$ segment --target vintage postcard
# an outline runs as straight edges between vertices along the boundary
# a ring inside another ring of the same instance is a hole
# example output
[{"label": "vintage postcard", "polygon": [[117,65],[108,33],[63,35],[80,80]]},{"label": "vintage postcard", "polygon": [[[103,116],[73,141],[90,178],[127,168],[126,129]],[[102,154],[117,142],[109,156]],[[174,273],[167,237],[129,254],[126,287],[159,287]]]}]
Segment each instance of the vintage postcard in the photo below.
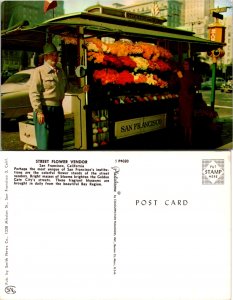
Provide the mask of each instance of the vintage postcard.
[{"label": "vintage postcard", "polygon": [[[1,122],[0,187],[0,300],[225,300],[231,298],[232,112],[232,45],[232,19],[228,14],[230,6],[213,8],[213,1],[201,1],[195,6],[189,1],[149,1],[135,2],[123,0],[112,4],[107,0],[103,0],[98,4],[93,0],[44,1],[1,1]],[[221,1],[215,1],[216,6],[221,6]]]},{"label": "vintage postcard", "polygon": [[23,152],[1,152],[1,263],[0,298],[4,300],[13,299],[22,300],[95,300],[99,299],[108,300],[178,300],[183,299],[200,300],[231,299],[231,155],[231,151],[169,152],[78,152],[48,152],[25,151]]}]

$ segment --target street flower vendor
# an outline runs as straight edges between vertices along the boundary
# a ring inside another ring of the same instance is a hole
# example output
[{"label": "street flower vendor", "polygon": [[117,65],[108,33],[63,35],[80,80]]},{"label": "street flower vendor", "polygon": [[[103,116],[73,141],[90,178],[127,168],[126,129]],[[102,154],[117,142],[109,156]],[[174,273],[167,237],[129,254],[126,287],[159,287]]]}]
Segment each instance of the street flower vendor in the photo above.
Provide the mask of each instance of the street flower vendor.
[{"label": "street flower vendor", "polygon": [[[34,113],[33,115],[35,127],[37,146],[37,150],[63,150],[64,121],[64,113],[62,104],[68,85],[66,76],[63,70],[57,65],[59,57],[58,52],[55,45],[51,43],[47,43],[44,47],[44,64],[36,68],[33,74],[32,82],[29,93],[30,100]],[[80,92],[85,92],[89,89],[85,85]]]}]

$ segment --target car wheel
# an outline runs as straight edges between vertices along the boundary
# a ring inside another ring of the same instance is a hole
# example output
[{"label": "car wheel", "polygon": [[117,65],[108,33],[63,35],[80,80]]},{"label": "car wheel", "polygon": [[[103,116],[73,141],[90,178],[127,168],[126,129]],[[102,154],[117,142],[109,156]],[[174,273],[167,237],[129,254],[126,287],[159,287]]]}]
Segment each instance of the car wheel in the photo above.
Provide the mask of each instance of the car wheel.
[{"label": "car wheel", "polygon": [[4,118],[2,119],[1,120],[1,130],[4,131],[11,131],[16,129],[16,125],[15,124],[17,123],[13,122],[11,121],[13,120]]},{"label": "car wheel", "polygon": [[2,118],[1,121],[1,130],[6,131],[18,131],[19,127],[18,129],[18,122],[24,121],[27,120],[27,116],[25,115],[18,117],[14,119],[6,118]]}]

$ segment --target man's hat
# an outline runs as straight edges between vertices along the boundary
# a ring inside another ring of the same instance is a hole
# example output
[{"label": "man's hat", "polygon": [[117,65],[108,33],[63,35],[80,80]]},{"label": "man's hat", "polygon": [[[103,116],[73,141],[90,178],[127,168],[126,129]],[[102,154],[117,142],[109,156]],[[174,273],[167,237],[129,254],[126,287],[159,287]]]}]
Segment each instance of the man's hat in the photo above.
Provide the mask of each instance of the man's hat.
[{"label": "man's hat", "polygon": [[52,43],[46,43],[43,48],[44,54],[51,54],[49,53],[57,52],[57,50],[56,46]]}]

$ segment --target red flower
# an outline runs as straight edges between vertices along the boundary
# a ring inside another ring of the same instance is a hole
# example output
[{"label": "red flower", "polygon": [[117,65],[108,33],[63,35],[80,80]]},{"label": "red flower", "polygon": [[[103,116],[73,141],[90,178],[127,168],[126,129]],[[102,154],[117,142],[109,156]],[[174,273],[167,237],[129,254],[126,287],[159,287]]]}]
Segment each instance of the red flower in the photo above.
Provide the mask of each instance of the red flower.
[{"label": "red flower", "polygon": [[104,55],[104,62],[116,67],[117,68],[118,68],[122,67],[122,63],[120,59],[116,56],[110,55]]},{"label": "red flower", "polygon": [[134,77],[129,71],[125,70],[121,72],[120,71],[118,78],[117,76],[116,84],[123,85],[127,84],[128,83],[133,83],[134,81]]},{"label": "red flower", "polygon": [[171,68],[169,64],[161,60],[157,60],[157,62],[156,62],[158,66],[158,69],[163,72],[166,71],[171,70]]},{"label": "red flower", "polygon": [[151,60],[147,61],[149,62],[149,69],[151,70],[155,70],[159,68],[157,62],[155,62]]},{"label": "red flower", "polygon": [[104,61],[104,54],[101,53],[91,52],[89,50],[88,55],[88,60],[91,61],[92,61],[93,59],[94,63],[99,63],[105,65],[107,64]]},{"label": "red flower", "polygon": [[103,86],[109,83],[115,83],[117,79],[118,75],[117,71],[116,71],[112,69],[104,69],[100,70],[95,70],[93,74],[93,77],[95,81],[100,80]]},{"label": "red flower", "polygon": [[137,65],[136,64],[130,57],[126,56],[123,56],[119,58],[124,66],[134,69]]}]

